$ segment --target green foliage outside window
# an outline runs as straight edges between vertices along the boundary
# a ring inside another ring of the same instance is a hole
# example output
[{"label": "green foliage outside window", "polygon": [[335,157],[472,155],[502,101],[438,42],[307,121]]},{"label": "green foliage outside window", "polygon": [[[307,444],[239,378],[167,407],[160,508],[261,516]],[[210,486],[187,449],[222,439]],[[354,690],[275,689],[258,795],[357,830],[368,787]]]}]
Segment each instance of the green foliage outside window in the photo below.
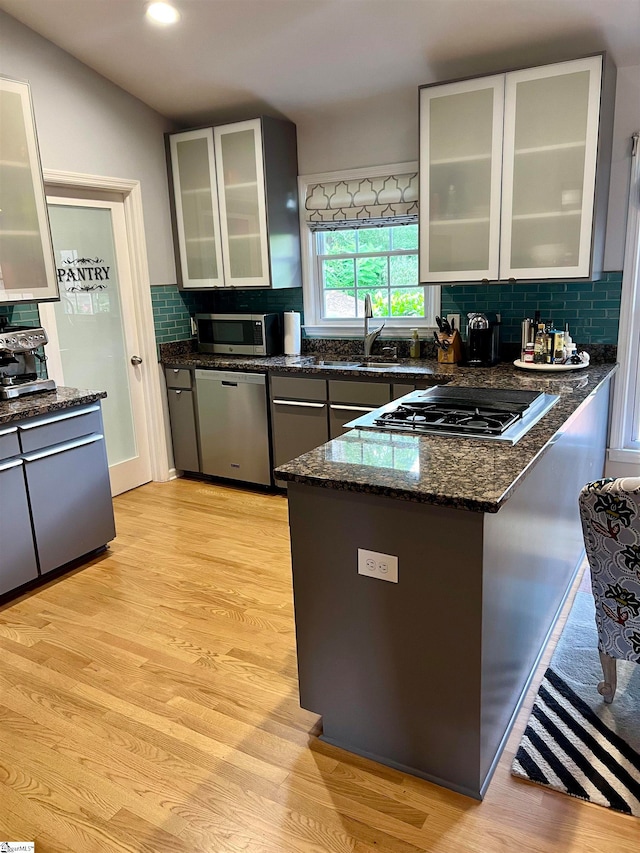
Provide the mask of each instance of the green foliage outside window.
[{"label": "green foliage outside window", "polygon": [[418,262],[418,225],[401,226],[321,232],[317,236],[317,254],[322,258],[321,267],[325,317],[346,318],[362,317],[364,312],[364,300],[367,293],[371,296],[374,317],[424,317],[424,290],[419,285]]}]

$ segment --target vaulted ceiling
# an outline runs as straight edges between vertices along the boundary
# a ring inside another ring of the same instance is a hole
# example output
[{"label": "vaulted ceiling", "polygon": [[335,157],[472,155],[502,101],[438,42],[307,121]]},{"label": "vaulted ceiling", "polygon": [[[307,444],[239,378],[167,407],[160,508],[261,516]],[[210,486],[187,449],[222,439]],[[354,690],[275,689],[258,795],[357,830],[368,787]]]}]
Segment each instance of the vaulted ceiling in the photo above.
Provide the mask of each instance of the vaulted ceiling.
[{"label": "vaulted ceiling", "polygon": [[187,125],[234,107],[260,108],[290,117],[339,102],[376,96],[435,81],[522,65],[544,63],[607,49],[618,66],[640,65],[640,0],[174,0],[182,15],[178,25],[161,28],[144,19],[144,0],[0,0],[0,8],[54,43],[165,116]]}]

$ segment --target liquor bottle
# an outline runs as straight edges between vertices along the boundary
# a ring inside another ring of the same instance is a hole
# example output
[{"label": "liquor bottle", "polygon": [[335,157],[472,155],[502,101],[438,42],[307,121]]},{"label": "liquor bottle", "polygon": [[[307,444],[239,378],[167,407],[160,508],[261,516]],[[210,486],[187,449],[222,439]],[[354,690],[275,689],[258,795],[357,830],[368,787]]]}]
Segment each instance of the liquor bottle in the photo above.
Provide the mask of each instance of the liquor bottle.
[{"label": "liquor bottle", "polygon": [[534,363],[539,364],[543,364],[547,363],[547,336],[545,330],[544,323],[539,323],[534,343]]}]

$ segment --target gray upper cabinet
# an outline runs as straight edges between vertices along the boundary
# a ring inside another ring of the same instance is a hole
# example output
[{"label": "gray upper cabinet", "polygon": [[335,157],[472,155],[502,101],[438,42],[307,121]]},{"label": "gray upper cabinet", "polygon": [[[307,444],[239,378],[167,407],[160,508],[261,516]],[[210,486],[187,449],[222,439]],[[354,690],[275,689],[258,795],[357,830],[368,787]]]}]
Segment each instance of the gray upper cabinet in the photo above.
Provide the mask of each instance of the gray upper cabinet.
[{"label": "gray upper cabinet", "polygon": [[431,282],[561,278],[597,278],[601,275],[608,194],[615,93],[615,69],[604,54],[468,80],[420,87],[420,192],[422,208],[420,226],[420,281]]},{"label": "gray upper cabinet", "polygon": [[236,288],[288,288],[301,286],[301,273],[297,181],[297,153],[295,124],[268,117],[167,135],[174,224],[180,283],[183,289]]},{"label": "gray upper cabinet", "polygon": [[0,77],[0,186],[2,190],[0,228],[0,303],[33,302],[59,299],[58,287],[39,154],[29,84]]}]

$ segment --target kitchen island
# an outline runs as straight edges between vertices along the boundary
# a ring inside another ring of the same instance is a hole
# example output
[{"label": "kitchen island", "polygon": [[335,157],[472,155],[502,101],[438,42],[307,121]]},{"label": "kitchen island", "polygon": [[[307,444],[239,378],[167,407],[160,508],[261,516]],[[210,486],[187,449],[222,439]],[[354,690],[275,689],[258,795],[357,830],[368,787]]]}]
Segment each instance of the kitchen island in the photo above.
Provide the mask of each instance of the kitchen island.
[{"label": "kitchen island", "polygon": [[[583,484],[603,474],[613,364],[564,374],[525,373],[505,364],[489,369],[453,369],[450,385],[531,389],[559,395],[558,403],[515,445],[479,439],[354,430],[278,468],[276,476],[288,481],[299,680],[301,706],[323,716],[323,738],[338,746],[475,797],[482,798],[535,668],[584,553],[576,498]],[[383,565],[398,557],[398,581],[393,583],[358,572],[358,549],[377,552]]]}]

